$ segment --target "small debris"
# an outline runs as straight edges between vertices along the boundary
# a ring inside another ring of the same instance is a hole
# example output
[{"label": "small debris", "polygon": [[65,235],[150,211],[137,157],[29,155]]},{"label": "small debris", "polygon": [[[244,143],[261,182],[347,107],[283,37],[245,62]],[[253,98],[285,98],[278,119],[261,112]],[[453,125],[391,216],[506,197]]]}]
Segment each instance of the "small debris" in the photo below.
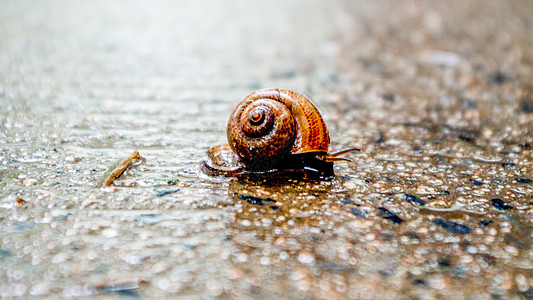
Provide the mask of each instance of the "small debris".
[{"label": "small debris", "polygon": [[521,101],[520,105],[520,109],[523,113],[530,114],[528,113],[533,113],[533,99],[531,100],[525,100],[525,99]]},{"label": "small debris", "polygon": [[531,184],[533,181],[533,180],[525,178],[515,178],[515,181],[520,182],[518,183]]},{"label": "small debris", "polygon": [[111,293],[132,298],[141,298],[137,291],[139,288],[139,282],[125,282],[127,283],[122,283],[106,285],[94,286],[87,286],[86,288],[90,291],[95,294],[104,293]]},{"label": "small debris", "polygon": [[490,76],[490,83],[500,85],[504,83],[512,81],[511,80],[511,78],[507,75],[499,71],[494,73]]},{"label": "small debris", "polygon": [[365,218],[367,217],[366,213],[363,211],[359,209],[355,208],[351,208],[351,210],[352,214],[353,214],[358,217]]},{"label": "small debris", "polygon": [[340,199],[340,203],[341,202],[345,204],[353,204],[355,203],[351,200],[347,199],[342,198],[344,199]]},{"label": "small debris", "polygon": [[442,195],[450,195],[450,192],[446,190],[440,190],[442,191],[438,191],[437,194]]},{"label": "small debris", "polygon": [[142,213],[136,216],[135,215],[134,220],[145,224],[152,225],[156,224],[166,219],[165,218],[161,213]]},{"label": "small debris", "polygon": [[463,141],[467,142],[471,142],[475,141],[475,138],[467,135],[460,134],[459,136],[458,134],[458,138]]},{"label": "small debris", "polygon": [[397,215],[382,207],[379,208],[380,212],[380,216],[381,214],[384,218],[389,220],[396,224],[400,224],[404,221],[402,219],[397,216]]},{"label": "small debris", "polygon": [[427,285],[426,281],[422,279],[414,279],[412,283],[413,285],[417,286],[421,286],[426,287]]},{"label": "small debris", "polygon": [[502,163],[502,165],[501,163],[502,167],[507,168],[513,168],[517,165],[514,163]]},{"label": "small debris", "polygon": [[498,198],[495,198],[491,200],[492,205],[499,210],[504,210],[513,209],[514,207],[505,203],[504,201]]},{"label": "small debris", "polygon": [[386,140],[382,132],[379,132],[378,134],[378,138],[374,141],[374,145],[375,144],[383,143]]},{"label": "small debris", "polygon": [[33,186],[37,184],[37,180],[33,178],[25,178],[22,182],[23,185],[26,186]]},{"label": "small debris", "polygon": [[384,94],[383,97],[383,99],[387,102],[391,103],[394,102],[395,98],[396,97],[392,94]]},{"label": "small debris", "polygon": [[265,202],[273,202],[275,203],[276,201],[270,198],[262,198],[251,196],[243,195],[239,195],[238,198],[242,200],[246,200],[249,204],[264,206],[265,204]]},{"label": "small debris", "polygon": [[170,194],[174,193],[180,190],[179,188],[171,189],[158,189],[154,188],[153,190],[154,194],[158,197],[161,197]]},{"label": "small debris", "polygon": [[473,184],[478,185],[482,185],[485,184],[481,181],[470,179],[468,180]]},{"label": "small debris", "polygon": [[12,252],[10,250],[0,249],[0,260],[6,257],[12,256]]},{"label": "small debris", "polygon": [[335,273],[354,273],[357,271],[356,270],[353,266],[341,264],[329,262],[325,262],[321,264],[321,268],[328,271],[328,272]]},{"label": "small debris", "polygon": [[494,221],[490,220],[480,220],[480,223],[481,227],[486,227],[492,223]]},{"label": "small debris", "polygon": [[524,292],[521,293],[522,295],[528,299],[533,299],[533,287],[529,289]]},{"label": "small debris", "polygon": [[16,200],[16,206],[19,208],[21,208],[25,206],[27,202],[27,201],[19,197],[17,197]]},{"label": "small debris", "polygon": [[533,149],[530,143],[522,143],[517,146],[521,147],[524,150],[531,150]]},{"label": "small debris", "polygon": [[410,203],[414,205],[418,205],[421,206],[425,205],[425,202],[421,199],[418,197],[414,195],[408,194],[404,194],[405,200]]},{"label": "small debris", "polygon": [[388,278],[392,276],[395,272],[394,268],[390,267],[382,270],[379,270],[378,273],[384,278]]},{"label": "small debris", "polygon": [[440,219],[436,219],[433,221],[436,225],[440,226],[445,229],[449,232],[455,234],[468,234],[472,231],[469,227],[455,222],[442,219],[438,218]]},{"label": "small debris", "polygon": [[526,245],[526,244],[514,237],[509,234],[508,234],[506,235],[505,236],[505,240],[508,244],[512,244],[519,248],[520,249],[525,249],[529,248]]},{"label": "small debris", "polygon": [[139,150],[134,150],[134,152],[128,157],[119,163],[118,166],[113,169],[101,186],[102,187],[106,187],[111,185],[115,179],[116,179],[121,176],[128,167],[132,166],[135,161],[144,161],[146,160],[142,157],[141,157],[138,151]]}]

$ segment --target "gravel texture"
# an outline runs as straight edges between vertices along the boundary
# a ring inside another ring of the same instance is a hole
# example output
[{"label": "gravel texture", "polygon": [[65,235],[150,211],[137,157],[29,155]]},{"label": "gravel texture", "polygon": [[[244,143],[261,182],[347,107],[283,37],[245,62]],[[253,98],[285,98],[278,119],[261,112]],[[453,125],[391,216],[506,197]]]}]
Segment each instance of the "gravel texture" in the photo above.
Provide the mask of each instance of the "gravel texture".
[{"label": "gravel texture", "polygon": [[[425,2],[421,1],[151,1],[0,1],[0,298],[36,298],[85,297],[104,298],[373,299],[529,299],[533,297],[533,25],[533,4],[530,0]],[[271,87],[293,90],[309,97],[322,112],[330,132],[332,151],[359,146],[363,152],[347,154],[354,162],[336,162],[332,181],[306,181],[288,177],[228,178],[204,174],[199,167],[207,149],[226,142],[225,125],[235,104],[254,90]],[[146,160],[131,167],[109,187],[101,188],[99,184],[112,165],[130,155],[136,148]]]}]

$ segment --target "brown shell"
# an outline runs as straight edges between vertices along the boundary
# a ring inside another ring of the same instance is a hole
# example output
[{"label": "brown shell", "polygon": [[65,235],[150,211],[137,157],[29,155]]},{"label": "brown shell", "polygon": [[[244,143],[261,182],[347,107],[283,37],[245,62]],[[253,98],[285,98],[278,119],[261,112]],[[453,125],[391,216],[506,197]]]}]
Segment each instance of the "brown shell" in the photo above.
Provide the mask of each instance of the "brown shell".
[{"label": "brown shell", "polygon": [[[233,112],[228,123],[227,132],[229,145],[245,163],[259,159],[280,160],[287,154],[319,153],[326,154],[329,146],[329,135],[324,121],[315,106],[303,96],[289,90],[271,89],[263,89],[250,94],[239,103]],[[256,118],[260,119],[262,124],[257,125]]]}]

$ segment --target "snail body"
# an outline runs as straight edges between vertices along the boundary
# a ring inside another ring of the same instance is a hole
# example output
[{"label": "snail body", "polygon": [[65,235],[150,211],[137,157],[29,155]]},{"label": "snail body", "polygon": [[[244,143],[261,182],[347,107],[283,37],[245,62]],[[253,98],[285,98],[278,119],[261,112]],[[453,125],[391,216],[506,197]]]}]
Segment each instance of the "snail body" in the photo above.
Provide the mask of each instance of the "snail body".
[{"label": "snail body", "polygon": [[244,98],[236,107],[232,113],[227,125],[227,132],[228,144],[214,147],[209,150],[205,164],[211,169],[225,173],[233,173],[245,170],[252,171],[264,171],[290,169],[303,170],[311,169],[317,172],[321,178],[333,175],[333,161],[346,159],[334,157],[340,154],[359,149],[349,149],[337,154],[328,154],[329,135],[325,122],[316,107],[305,97],[292,91],[279,89],[263,89],[255,92]]}]

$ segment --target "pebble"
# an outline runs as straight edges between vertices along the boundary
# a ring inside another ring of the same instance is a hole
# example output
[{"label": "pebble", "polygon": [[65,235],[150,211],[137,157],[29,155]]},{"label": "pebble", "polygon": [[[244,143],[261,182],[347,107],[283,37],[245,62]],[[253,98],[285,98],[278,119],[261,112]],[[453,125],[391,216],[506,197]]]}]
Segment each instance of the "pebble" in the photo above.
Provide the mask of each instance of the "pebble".
[{"label": "pebble", "polygon": [[492,223],[494,221],[490,220],[480,220],[480,223],[481,227],[486,227]]},{"label": "pebble", "polygon": [[515,181],[520,182],[518,183],[531,184],[533,181],[533,180],[525,178],[515,178]]},{"label": "pebble", "polygon": [[498,198],[495,198],[491,200],[492,205],[499,210],[506,210],[513,209],[514,207],[510,205],[508,205],[502,200]]},{"label": "pebble", "polygon": [[433,221],[436,225],[440,226],[445,229],[449,232],[455,234],[468,234],[472,231],[471,230],[468,226],[462,225],[455,222],[442,219],[436,219]]},{"label": "pebble", "polygon": [[340,198],[340,202],[344,203],[345,204],[354,204],[354,203],[353,201],[349,199],[343,199],[345,198],[341,199]]},{"label": "pebble", "polygon": [[358,217],[362,218],[366,218],[366,216],[367,216],[365,212],[359,209],[355,208],[351,208],[351,210],[352,214],[353,214]]},{"label": "pebble", "polygon": [[481,181],[470,179],[469,180],[470,182],[475,185],[482,185],[485,184]]},{"label": "pebble", "polygon": [[421,206],[425,205],[425,202],[421,199],[418,197],[414,195],[408,194],[404,194],[405,200],[410,203],[414,205],[418,205]]},{"label": "pebble", "polygon": [[261,198],[252,196],[244,195],[239,195],[238,198],[242,200],[246,200],[249,203],[255,205],[264,206],[265,204],[265,202],[271,202],[275,203],[276,201],[270,198]]},{"label": "pebble", "polygon": [[298,259],[301,263],[309,265],[313,265],[315,263],[315,259],[314,255],[309,252],[305,251],[306,250],[301,250],[299,254]]},{"label": "pebble", "polygon": [[382,207],[378,209],[380,210],[380,214],[380,216],[381,214],[384,218],[389,220],[396,224],[400,224],[404,221],[402,219],[397,216],[397,215]]},{"label": "pebble", "polygon": [[153,190],[154,194],[158,197],[160,197],[177,192],[178,190],[179,192],[179,188],[173,189],[156,189],[154,188]]},{"label": "pebble", "polygon": [[37,180],[33,178],[25,178],[22,182],[23,185],[26,186],[33,186],[37,184]]}]

